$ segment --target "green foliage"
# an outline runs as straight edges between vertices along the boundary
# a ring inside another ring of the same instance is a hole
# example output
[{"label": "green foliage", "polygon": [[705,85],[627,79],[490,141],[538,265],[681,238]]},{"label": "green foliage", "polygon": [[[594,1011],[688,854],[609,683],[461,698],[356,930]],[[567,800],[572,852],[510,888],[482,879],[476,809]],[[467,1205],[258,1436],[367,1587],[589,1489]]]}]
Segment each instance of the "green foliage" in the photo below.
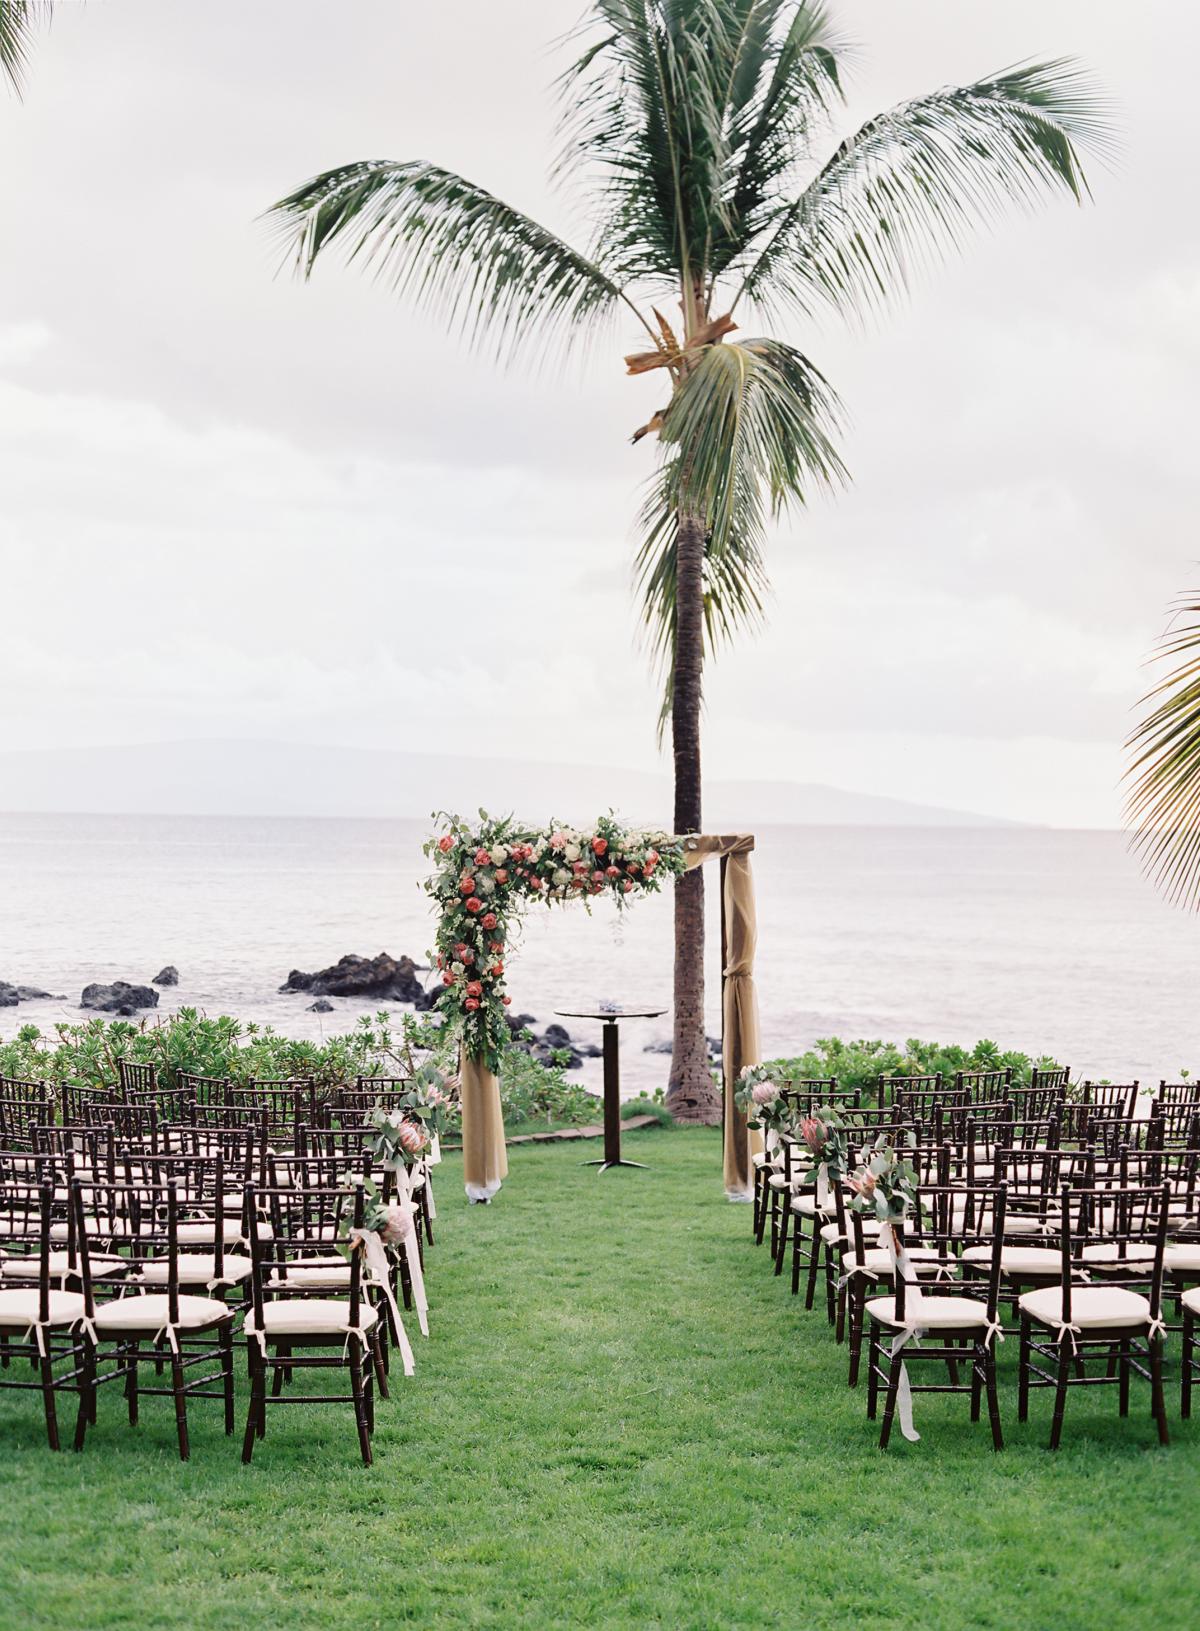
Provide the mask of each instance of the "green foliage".
[{"label": "green foliage", "polygon": [[850,1040],[831,1038],[817,1040],[814,1048],[797,1057],[768,1061],[771,1070],[793,1078],[837,1077],[839,1088],[872,1088],[880,1075],[929,1075],[939,1071],[950,1082],[956,1071],[985,1071],[1012,1068],[1014,1086],[1029,1085],[1032,1068],[1057,1069],[1056,1062],[1047,1056],[1034,1058],[1018,1051],[1004,1050],[991,1040],[979,1040],[973,1048],[909,1039],[902,1046],[880,1040]]},{"label": "green foliage", "polygon": [[1155,660],[1174,665],[1141,701],[1151,710],[1130,735],[1126,745],[1132,759],[1126,774],[1131,783],[1124,814],[1134,833],[1133,844],[1149,874],[1173,903],[1193,907],[1200,905],[1200,598],[1191,595],[1179,603],[1174,620],[1155,654]]},{"label": "green foliage", "polygon": [[551,1125],[580,1125],[596,1121],[601,1113],[598,1098],[580,1084],[568,1081],[562,1066],[569,1055],[564,1049],[555,1054],[551,1063],[545,1064],[518,1047],[509,1047],[502,1056],[498,1074],[503,1115],[506,1126],[527,1132],[531,1123]]},{"label": "green foliage", "polygon": [[675,1125],[675,1118],[665,1106],[663,1089],[656,1089],[653,1096],[644,1096],[624,1102],[621,1108],[622,1120],[636,1117],[653,1116],[662,1127],[670,1127]]}]

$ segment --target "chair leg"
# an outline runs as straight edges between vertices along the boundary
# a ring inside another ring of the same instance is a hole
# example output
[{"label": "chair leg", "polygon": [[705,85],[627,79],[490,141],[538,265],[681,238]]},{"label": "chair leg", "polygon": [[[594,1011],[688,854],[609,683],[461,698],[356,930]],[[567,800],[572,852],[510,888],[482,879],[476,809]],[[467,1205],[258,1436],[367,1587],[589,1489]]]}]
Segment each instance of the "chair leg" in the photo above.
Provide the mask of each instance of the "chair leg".
[{"label": "chair leg", "polygon": [[53,1369],[53,1362],[48,1352],[41,1356],[39,1366],[47,1434],[50,1450],[57,1451],[61,1448],[58,1429]]},{"label": "chair leg", "polygon": [[94,1356],[90,1341],[85,1335],[79,1346],[78,1368],[79,1404],[75,1428],[73,1449],[77,1452],[82,1451],[88,1424],[95,1421],[95,1395],[96,1389]]},{"label": "chair leg", "polygon": [[983,1360],[985,1356],[980,1346],[976,1345],[973,1356],[971,1371],[970,1396],[970,1419],[973,1424],[980,1420],[981,1413],[983,1378],[984,1380]]},{"label": "chair leg", "polygon": [[130,1426],[136,1426],[138,1422],[138,1382],[136,1353],[138,1347],[134,1344],[118,1350],[118,1354],[123,1354],[125,1370],[125,1392]]},{"label": "chair leg", "polygon": [[869,1420],[874,1420],[877,1414],[879,1349],[878,1330],[873,1324],[869,1335],[868,1358],[868,1378],[867,1415]]},{"label": "chair leg", "polygon": [[254,1440],[258,1433],[258,1423],[260,1402],[265,1399],[265,1370],[262,1358],[256,1352],[253,1343],[249,1350],[250,1387],[251,1393],[242,1451],[242,1462],[248,1465],[252,1459]]},{"label": "chair leg", "polygon": [[[1118,1381],[1119,1415],[1127,1418],[1129,1409],[1130,1375],[1131,1370],[1130,1357],[1130,1344],[1128,1339],[1124,1339],[1113,1345],[1112,1356],[1116,1357],[1119,1368]],[[1112,1360],[1110,1356],[1109,1374],[1111,1375]]]},{"label": "chair leg", "polygon": [[[277,1397],[281,1394],[285,1376],[286,1367],[282,1364],[276,1362],[272,1383],[272,1396]],[[290,1349],[286,1343],[280,1342],[277,1347],[275,1359],[280,1360],[290,1356]]]},{"label": "chair leg", "polygon": [[1192,1374],[1194,1362],[1195,1317],[1185,1309],[1182,1338],[1181,1385],[1181,1397],[1180,1414],[1182,1419],[1190,1419],[1191,1413]]},{"label": "chair leg", "polygon": [[805,1299],[805,1306],[809,1311],[813,1308],[815,1300],[815,1292],[820,1256],[824,1249],[824,1243],[821,1237],[819,1219],[814,1218]]},{"label": "chair leg", "polygon": [[389,1393],[386,1369],[384,1360],[383,1341],[378,1324],[371,1336],[371,1353],[379,1395],[383,1399],[389,1398]]},{"label": "chair leg", "polygon": [[363,1376],[363,1343],[355,1336],[351,1341],[348,1359],[360,1448],[364,1465],[370,1466],[372,1462],[370,1434],[366,1411]]},{"label": "chair leg", "polygon": [[184,1372],[181,1357],[176,1351],[172,1349],[170,1364],[172,1391],[174,1399],[177,1433],[180,1459],[186,1461],[190,1456],[190,1446],[188,1430]]},{"label": "chair leg", "polygon": [[1169,1434],[1165,1408],[1162,1359],[1163,1343],[1161,1336],[1152,1337],[1149,1345],[1150,1351],[1151,1384],[1152,1394],[1152,1413],[1157,1425],[1159,1442],[1163,1446],[1169,1445]]},{"label": "chair leg", "polygon": [[1027,1422],[1029,1401],[1031,1353],[1031,1327],[1027,1318],[1022,1315],[1020,1326],[1018,1369],[1018,1420],[1022,1423]]},{"label": "chair leg", "polygon": [[[779,1224],[777,1233],[776,1256],[774,1272],[777,1277],[782,1274],[785,1259],[789,1228],[792,1212],[789,1198],[785,1190],[780,1203]],[[802,1228],[798,1217],[793,1226],[798,1231]]]},{"label": "chair leg", "polygon": [[997,1385],[995,1344],[993,1340],[987,1346],[984,1353],[985,1381],[993,1445],[993,1450],[998,1451],[1003,1448],[1003,1438],[1000,1415]]},{"label": "chair leg", "polygon": [[854,1276],[847,1282],[846,1291],[848,1310],[849,1336],[849,1358],[848,1387],[857,1388],[861,1362],[862,1334],[865,1299],[865,1289],[860,1296],[858,1286],[858,1276]]},{"label": "chair leg", "polygon": [[889,1356],[889,1368],[884,1410],[879,1443],[881,1450],[887,1450],[896,1407],[900,1375],[903,1362],[902,1356]]},{"label": "chair leg", "polygon": [[1067,1393],[1073,1361],[1068,1342],[1060,1338],[1059,1345],[1058,1370],[1049,1449],[1056,1451],[1059,1447]]},{"label": "chair leg", "polygon": [[802,1231],[798,1222],[793,1232],[792,1249],[791,1292],[793,1296],[798,1294],[802,1268]]},{"label": "chair leg", "polygon": [[219,1343],[224,1399],[224,1424],[226,1436],[231,1436],[234,1431],[234,1387],[232,1326],[231,1322],[221,1328],[219,1334]]}]

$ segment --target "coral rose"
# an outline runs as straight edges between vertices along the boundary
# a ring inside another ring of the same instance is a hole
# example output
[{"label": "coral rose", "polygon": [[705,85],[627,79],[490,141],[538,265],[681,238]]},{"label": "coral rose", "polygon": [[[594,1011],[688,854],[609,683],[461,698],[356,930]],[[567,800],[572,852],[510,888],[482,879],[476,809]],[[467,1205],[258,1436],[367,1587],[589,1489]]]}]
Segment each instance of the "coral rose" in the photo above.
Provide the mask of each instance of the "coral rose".
[{"label": "coral rose", "polygon": [[463,896],[468,896],[474,893],[475,887],[475,878],[471,875],[467,874],[460,879],[459,891]]},{"label": "coral rose", "polygon": [[620,876],[620,869],[614,865],[610,865],[605,870],[605,876],[610,879],[614,879]]},{"label": "coral rose", "polygon": [[477,997],[482,995],[482,983],[476,980],[468,982],[465,989],[468,996]]},{"label": "coral rose", "polygon": [[438,849],[444,854],[449,852],[454,847],[454,838],[450,835],[443,835],[438,841]]},{"label": "coral rose", "polygon": [[476,998],[470,997],[464,1001],[464,1008],[468,1011],[474,1011],[479,1009],[479,1002]]},{"label": "coral rose", "polygon": [[509,881],[509,871],[505,868],[498,868],[495,873],[495,880],[497,884],[504,885]]},{"label": "coral rose", "polygon": [[481,926],[486,930],[491,930],[495,928],[498,920],[495,913],[489,911],[481,918]]},{"label": "coral rose", "polygon": [[485,866],[490,864],[491,858],[487,848],[480,847],[475,853],[474,857],[474,861],[477,866]]},{"label": "coral rose", "polygon": [[591,848],[596,856],[602,856],[607,852],[608,846],[607,840],[602,837],[598,836],[591,839]]},{"label": "coral rose", "polygon": [[465,907],[467,911],[473,914],[479,913],[482,909],[482,901],[476,897],[472,897],[465,901]]}]

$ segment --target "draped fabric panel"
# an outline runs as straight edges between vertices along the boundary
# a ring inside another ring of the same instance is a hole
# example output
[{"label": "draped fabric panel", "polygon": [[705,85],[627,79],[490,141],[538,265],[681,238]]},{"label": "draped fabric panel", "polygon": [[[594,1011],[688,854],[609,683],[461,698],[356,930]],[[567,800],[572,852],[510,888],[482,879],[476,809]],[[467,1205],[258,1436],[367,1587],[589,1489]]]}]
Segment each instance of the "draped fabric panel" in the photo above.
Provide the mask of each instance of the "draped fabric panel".
[{"label": "draped fabric panel", "polygon": [[499,1188],[508,1170],[499,1086],[496,1076],[480,1062],[464,1056],[461,1062],[460,1085],[464,1163],[464,1181],[467,1194],[472,1201],[490,1200]]},{"label": "draped fabric panel", "polygon": [[743,1068],[760,1062],[760,1039],[756,991],[753,974],[757,935],[754,887],[750,856],[754,846],[753,835],[742,834],[721,836],[704,835],[685,839],[686,862],[690,868],[716,855],[724,860],[722,904],[723,916],[723,952],[724,1182],[730,1200],[750,1200],[754,1196],[751,1157],[761,1146],[761,1133],[751,1133],[733,1098],[737,1082]]}]

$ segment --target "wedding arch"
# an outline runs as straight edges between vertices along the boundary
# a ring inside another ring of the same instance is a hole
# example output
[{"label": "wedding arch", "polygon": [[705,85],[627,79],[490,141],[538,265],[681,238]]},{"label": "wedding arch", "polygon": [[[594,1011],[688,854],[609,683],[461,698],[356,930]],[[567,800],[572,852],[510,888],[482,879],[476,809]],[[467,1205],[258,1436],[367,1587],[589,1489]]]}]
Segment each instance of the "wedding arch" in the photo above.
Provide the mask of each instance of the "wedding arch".
[{"label": "wedding arch", "polygon": [[509,1037],[505,957],[509,936],[528,903],[555,905],[607,896],[622,909],[638,895],[659,892],[664,881],[714,857],[720,860],[721,886],[723,1154],[725,1189],[732,1200],[750,1198],[752,1140],[733,1093],[742,1070],[759,1062],[759,1032],[753,972],[756,937],[751,834],[674,836],[657,830],[627,828],[610,814],[583,830],[560,823],[540,830],[522,826],[511,816],[494,819],[481,810],[475,826],[445,814],[443,831],[423,846],[436,866],[425,887],[440,908],[435,950],[441,987],[436,1005],[459,1040],[465,1186],[471,1200],[491,1199],[508,1172],[497,1070]]}]

